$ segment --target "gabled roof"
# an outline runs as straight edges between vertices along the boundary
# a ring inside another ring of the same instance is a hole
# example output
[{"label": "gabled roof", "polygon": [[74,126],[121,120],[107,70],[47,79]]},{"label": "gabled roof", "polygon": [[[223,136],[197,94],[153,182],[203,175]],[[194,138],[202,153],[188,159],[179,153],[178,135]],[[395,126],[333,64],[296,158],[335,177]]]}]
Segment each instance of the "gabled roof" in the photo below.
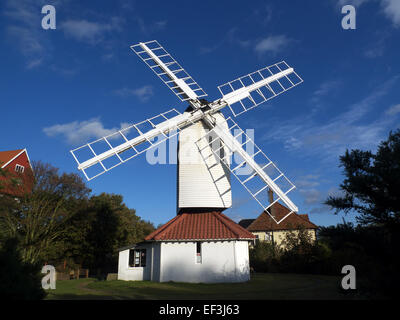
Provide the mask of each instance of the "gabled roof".
[{"label": "gabled roof", "polygon": [[1,168],[3,168],[9,163],[13,160],[25,150],[23,149],[17,149],[19,150],[1,151],[0,152],[0,164]]},{"label": "gabled roof", "polygon": [[25,152],[28,159],[29,165],[30,163],[30,162],[28,154],[26,149],[19,149],[15,150],[5,151],[0,151],[0,164],[1,168],[4,168],[15,159]]},{"label": "gabled roof", "polygon": [[256,238],[253,234],[242,227],[220,212],[215,210],[216,211],[200,212],[182,212],[165,224],[146,237],[145,240],[150,241],[166,241],[199,240],[226,240],[243,239],[252,240]]},{"label": "gabled roof", "polygon": [[[300,214],[292,213],[279,224],[278,224],[272,219],[268,213],[264,211],[260,215],[257,219],[255,219],[250,223],[246,229],[253,232],[258,231],[266,231],[289,230],[293,230],[301,228],[310,229],[316,229],[319,227],[310,221],[307,214]],[[287,215],[290,211],[289,209],[277,202],[269,209],[278,221]],[[243,224],[242,223],[243,220],[238,223]]]}]

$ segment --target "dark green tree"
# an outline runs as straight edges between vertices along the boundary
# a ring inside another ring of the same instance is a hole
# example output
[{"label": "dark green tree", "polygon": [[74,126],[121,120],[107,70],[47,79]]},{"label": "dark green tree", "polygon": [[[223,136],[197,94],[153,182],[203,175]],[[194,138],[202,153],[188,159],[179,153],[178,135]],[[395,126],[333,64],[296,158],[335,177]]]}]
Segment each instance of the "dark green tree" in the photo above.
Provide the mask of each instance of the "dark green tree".
[{"label": "dark green tree", "polygon": [[146,235],[153,231],[154,227],[151,223],[144,221],[137,216],[134,209],[129,209],[123,202],[123,197],[119,195],[102,193],[102,194],[91,197],[86,206],[81,209],[69,222],[64,232],[63,241],[64,255],[70,264],[76,264],[94,270],[100,269],[102,273],[115,271],[117,265],[118,253],[117,249],[124,246],[142,241]]},{"label": "dark green tree", "polygon": [[347,213],[354,210],[360,214],[356,219],[362,224],[378,224],[387,226],[400,224],[400,129],[395,132],[390,132],[388,140],[381,142],[375,154],[370,151],[354,150],[346,150],[345,155],[340,157],[340,166],[344,168],[344,174],[345,178],[343,183],[339,186],[344,195],[335,197],[330,196],[325,203],[335,209],[337,213],[341,211]]},{"label": "dark green tree", "polygon": [[[21,196],[17,197],[4,195],[0,198],[0,224],[3,238],[18,238],[23,261],[34,264],[45,261],[49,251],[54,250],[52,248],[63,232],[66,223],[77,211],[86,200],[90,192],[83,181],[78,175],[74,174],[59,173],[57,168],[41,162],[33,162],[33,184],[30,192],[20,192]],[[25,188],[25,185],[21,185],[20,188]]]},{"label": "dark green tree", "polygon": [[7,299],[16,300],[36,300],[44,298],[46,294],[41,285],[41,280],[43,276],[40,272],[42,267],[38,264],[33,264],[23,261],[17,239],[10,238],[5,241],[0,251],[0,298],[3,300]]},{"label": "dark green tree", "polygon": [[400,284],[400,278],[398,271],[400,264],[400,258],[398,254],[398,249],[400,245],[400,128],[394,132],[390,132],[388,139],[380,143],[376,152],[357,150],[346,151],[345,155],[340,157],[340,164],[344,169],[345,178],[340,187],[343,194],[337,197],[329,197],[325,203],[335,209],[335,213],[342,211],[346,213],[354,211],[359,214],[356,218],[359,223],[357,227],[347,224],[340,225],[336,227],[322,229],[320,234],[330,245],[334,250],[333,261],[338,264],[349,263],[355,265],[360,275],[369,281],[368,287],[391,296],[398,295],[397,289]]}]

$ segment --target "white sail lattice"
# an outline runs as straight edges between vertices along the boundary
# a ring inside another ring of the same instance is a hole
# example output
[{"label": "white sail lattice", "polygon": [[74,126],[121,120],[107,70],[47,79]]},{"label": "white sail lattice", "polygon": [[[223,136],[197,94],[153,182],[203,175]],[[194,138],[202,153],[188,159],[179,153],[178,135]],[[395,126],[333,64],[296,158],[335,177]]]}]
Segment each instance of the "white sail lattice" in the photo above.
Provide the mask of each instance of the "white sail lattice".
[{"label": "white sail lattice", "polygon": [[143,153],[149,149],[162,143],[167,139],[177,135],[179,131],[184,125],[182,124],[174,125],[174,121],[176,117],[182,115],[177,109],[172,109],[154,117],[150,118],[117,131],[114,133],[70,151],[78,164],[78,168],[82,171],[87,179],[90,180],[137,156]]},{"label": "white sail lattice", "polygon": [[[217,127],[211,130],[204,136],[196,142],[200,153],[204,150],[211,150],[212,154],[209,152],[203,156],[204,161],[213,156],[218,161],[222,162],[256,201],[271,217],[278,224],[288,217],[292,213],[297,211],[297,207],[295,207],[287,196],[295,187],[293,183],[285,176],[273,162],[235,122],[230,118],[226,118],[230,133],[222,138],[220,134],[216,131]],[[279,220],[269,213],[268,209],[278,201],[282,201],[291,211],[285,216]],[[252,161],[242,158],[237,147],[237,141],[250,157]],[[268,189],[272,189],[277,197],[271,204],[268,197]],[[260,168],[270,179],[265,179],[258,173]],[[211,145],[215,147],[207,148]],[[229,152],[224,151],[229,149]]]},{"label": "white sail lattice", "polygon": [[303,81],[291,67],[284,61],[282,61],[231,81],[218,87],[224,101],[226,101],[235,117],[287,91],[303,82]]},{"label": "white sail lattice", "polygon": [[198,84],[184,69],[156,40],[137,44],[130,47],[146,64],[175,94],[181,101],[187,101],[187,100],[199,98],[207,96],[207,95],[204,91]]}]

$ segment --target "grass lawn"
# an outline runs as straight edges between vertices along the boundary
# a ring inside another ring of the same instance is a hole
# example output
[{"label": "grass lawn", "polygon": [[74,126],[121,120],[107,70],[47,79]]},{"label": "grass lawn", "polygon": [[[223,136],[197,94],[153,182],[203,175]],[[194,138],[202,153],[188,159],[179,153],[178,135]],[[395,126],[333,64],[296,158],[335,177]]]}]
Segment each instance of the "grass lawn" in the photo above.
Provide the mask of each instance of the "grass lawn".
[{"label": "grass lawn", "polygon": [[195,284],[168,282],[164,283],[145,281],[99,281],[95,279],[86,279],[57,281],[55,290],[49,290],[46,299],[174,299],[178,300],[191,299],[221,299],[225,300],[242,299],[336,299],[361,299],[366,298],[356,293],[342,293],[339,289],[341,278],[334,276],[288,274],[254,274],[250,281],[245,283],[203,284]]}]

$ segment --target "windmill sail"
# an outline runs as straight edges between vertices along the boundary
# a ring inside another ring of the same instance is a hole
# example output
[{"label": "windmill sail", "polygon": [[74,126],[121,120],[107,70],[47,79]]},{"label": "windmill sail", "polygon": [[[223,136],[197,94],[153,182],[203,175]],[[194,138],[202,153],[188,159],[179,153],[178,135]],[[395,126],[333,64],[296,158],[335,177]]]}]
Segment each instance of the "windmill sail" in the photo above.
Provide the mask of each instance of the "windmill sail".
[{"label": "windmill sail", "polygon": [[[277,167],[252,140],[231,118],[226,118],[229,130],[218,124],[204,136],[196,142],[200,153],[210,144],[214,144],[216,140],[222,148],[230,150],[229,155],[225,152],[221,153],[219,149],[211,148],[213,155],[227,167],[243,186],[265,211],[275,203],[280,200],[284,202],[291,212],[278,221],[271,214],[271,218],[278,224],[293,212],[297,212],[298,208],[294,204],[286,195],[296,187],[293,184]],[[267,197],[268,187],[277,195],[277,199],[271,203]],[[230,165],[233,153],[237,155],[235,164]]]},{"label": "windmill sail", "polygon": [[150,69],[154,71],[159,78],[176,94],[181,101],[194,100],[208,95],[197,83],[167,51],[155,40],[150,42],[141,43],[131,46],[131,48],[146,64]]},{"label": "windmill sail", "polygon": [[71,151],[74,158],[78,164],[78,169],[82,171],[87,179],[90,180],[133,158],[151,148],[176,135],[180,129],[187,125],[192,123],[190,115],[186,113],[182,114],[175,109],[172,109],[166,112],[138,123],[131,125],[102,138],[86,144]]},{"label": "windmill sail", "polygon": [[233,114],[237,116],[261,104],[294,87],[303,82],[303,81],[292,68],[283,61],[267,67],[266,67],[217,87],[222,95],[222,100],[228,104]]},{"label": "windmill sail", "polygon": [[[223,97],[212,102],[208,102],[200,98],[207,95],[197,83],[167,51],[156,41],[149,41],[130,46],[131,48],[162,81],[183,101],[190,102],[191,108],[182,113],[174,109],[136,124],[130,125],[114,133],[70,151],[78,164],[78,169],[82,171],[88,181],[129,160],[174,136],[182,129],[187,128],[184,135],[190,138],[191,143],[187,143],[188,149],[198,151],[208,172],[204,170],[204,174],[211,177],[208,181],[223,202],[209,205],[209,207],[226,207],[230,205],[230,188],[229,171],[233,174],[265,211],[278,201],[282,202],[292,211],[278,222],[274,216],[270,217],[279,224],[292,212],[298,212],[297,208],[287,196],[295,187],[267,156],[258,148],[250,138],[231,118],[218,122],[218,113],[228,105],[235,117],[304,82],[291,67],[283,61],[236,79],[218,87]],[[271,203],[264,198],[268,190],[272,190],[278,198]],[[190,163],[182,161],[181,172],[194,170]],[[182,207],[193,206],[192,197],[187,197],[190,201],[183,202]],[[182,185],[190,185],[193,175],[189,175]],[[207,127],[211,130],[195,143]],[[232,155],[236,157],[236,164],[230,165]],[[211,156],[222,162],[223,166],[211,160]],[[205,194],[197,190],[191,194]],[[201,172],[198,181],[204,180]],[[216,147],[209,145],[217,141]],[[200,135],[194,134],[195,130]]]}]

